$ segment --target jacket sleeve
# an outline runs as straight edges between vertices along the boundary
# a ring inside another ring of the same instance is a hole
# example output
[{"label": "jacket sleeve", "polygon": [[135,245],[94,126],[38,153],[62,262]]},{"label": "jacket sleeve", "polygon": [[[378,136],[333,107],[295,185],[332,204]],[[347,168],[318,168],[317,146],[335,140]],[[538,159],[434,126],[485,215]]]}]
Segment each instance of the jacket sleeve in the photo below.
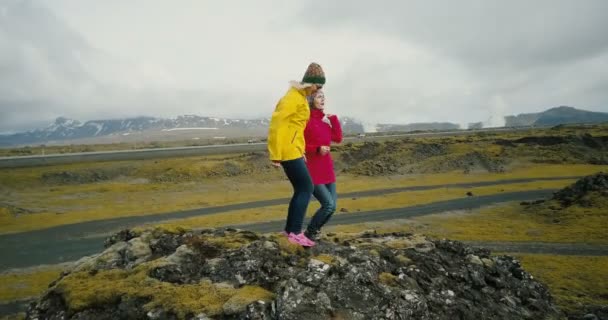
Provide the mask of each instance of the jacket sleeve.
[{"label": "jacket sleeve", "polygon": [[343,135],[341,125],[339,120],[337,116],[335,115],[331,115],[333,116],[328,117],[330,121],[332,126],[331,135],[331,140],[336,143],[341,143],[343,139]]},{"label": "jacket sleeve", "polygon": [[270,160],[278,161],[283,160],[283,149],[285,144],[285,140],[288,135],[288,125],[290,117],[297,112],[297,107],[295,104],[291,103],[285,99],[281,99],[278,103],[272,115],[271,121],[269,125],[268,144],[268,149]]}]

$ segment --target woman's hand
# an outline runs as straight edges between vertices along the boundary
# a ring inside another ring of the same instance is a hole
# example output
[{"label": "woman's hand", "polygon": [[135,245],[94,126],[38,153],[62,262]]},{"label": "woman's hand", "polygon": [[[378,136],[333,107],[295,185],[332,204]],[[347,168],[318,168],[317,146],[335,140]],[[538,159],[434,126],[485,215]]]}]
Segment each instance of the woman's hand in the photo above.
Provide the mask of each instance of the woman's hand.
[{"label": "woman's hand", "polygon": [[281,167],[281,165],[280,161],[272,160],[271,163],[271,165],[278,168],[279,167]]},{"label": "woman's hand", "polygon": [[329,147],[331,146],[320,146],[319,149],[319,154],[324,155],[328,154],[329,153],[331,148]]}]

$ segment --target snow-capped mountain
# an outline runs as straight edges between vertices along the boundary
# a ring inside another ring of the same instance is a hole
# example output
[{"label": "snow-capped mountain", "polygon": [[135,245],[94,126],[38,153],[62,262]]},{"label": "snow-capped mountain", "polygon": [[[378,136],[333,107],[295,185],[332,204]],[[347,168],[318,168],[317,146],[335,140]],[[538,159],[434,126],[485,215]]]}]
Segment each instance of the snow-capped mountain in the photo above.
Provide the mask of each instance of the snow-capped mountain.
[{"label": "snow-capped mountain", "polygon": [[51,124],[45,128],[15,134],[0,136],[0,146],[20,145],[24,144],[43,143],[50,141],[54,141],[70,139],[90,138],[110,135],[145,131],[148,130],[159,131],[180,128],[212,128],[216,129],[231,128],[262,128],[268,126],[268,119],[250,120],[228,119],[206,117],[202,117],[194,115],[185,115],[172,119],[167,119],[148,117],[140,117],[123,119],[97,120],[88,121],[84,123],[63,117],[59,117]]},{"label": "snow-capped mountain", "polygon": [[[218,135],[222,135],[222,129],[233,129],[241,130],[245,136],[254,132],[258,134],[267,130],[269,123],[269,119],[259,119],[251,120],[204,117],[193,115],[183,115],[170,119],[147,117],[140,117],[123,119],[97,120],[88,121],[84,123],[63,117],[59,117],[51,124],[45,128],[8,135],[0,135],[0,146],[5,146],[46,143],[52,141],[71,140],[85,138],[92,138],[113,135],[125,135],[137,132],[155,132],[189,130],[217,130]],[[362,125],[352,118],[345,117],[341,119],[345,133],[359,133],[364,131]]]}]

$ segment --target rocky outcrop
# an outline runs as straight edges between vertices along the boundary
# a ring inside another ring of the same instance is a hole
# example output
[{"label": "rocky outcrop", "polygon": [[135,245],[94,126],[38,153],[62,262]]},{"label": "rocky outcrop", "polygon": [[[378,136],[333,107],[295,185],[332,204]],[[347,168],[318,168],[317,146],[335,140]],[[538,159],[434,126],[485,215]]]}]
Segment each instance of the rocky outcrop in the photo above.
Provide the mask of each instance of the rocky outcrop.
[{"label": "rocky outcrop", "polygon": [[450,150],[448,142],[432,143],[418,143],[408,139],[381,142],[366,142],[360,145],[348,144],[340,148],[340,154],[337,167],[346,172],[362,175],[373,176],[400,174],[449,172],[451,171],[460,170],[464,173],[469,173],[477,171],[488,172],[504,172],[507,161],[496,155],[488,152],[475,151],[463,153],[455,153]]},{"label": "rocky outcrop", "polygon": [[557,200],[563,207],[567,207],[576,204],[580,205],[584,207],[588,207],[593,205],[593,196],[597,196],[605,198],[608,197],[608,174],[601,172],[600,173],[582,178],[575,183],[555,193],[552,200]]},{"label": "rocky outcrop", "polygon": [[443,240],[430,240],[422,236],[401,233],[385,234],[365,233],[351,236],[330,235],[310,250],[288,243],[284,236],[259,234],[231,229],[194,231],[176,230],[157,230],[139,232],[126,230],[106,240],[106,250],[98,255],[82,259],[50,286],[48,291],[27,311],[27,319],[556,319],[560,317],[546,288],[524,270],[518,261],[508,256],[491,256],[488,250],[473,249],[458,242]]}]

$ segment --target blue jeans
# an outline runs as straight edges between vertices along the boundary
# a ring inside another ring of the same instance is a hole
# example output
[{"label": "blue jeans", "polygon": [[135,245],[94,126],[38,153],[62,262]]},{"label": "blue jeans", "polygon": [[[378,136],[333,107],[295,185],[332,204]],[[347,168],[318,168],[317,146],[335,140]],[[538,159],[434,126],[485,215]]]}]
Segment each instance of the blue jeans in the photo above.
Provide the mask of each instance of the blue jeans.
[{"label": "blue jeans", "polygon": [[292,185],[294,192],[289,205],[287,219],[285,227],[285,232],[299,234],[302,230],[302,225],[313,190],[313,183],[303,158],[298,158],[298,159],[280,162],[284,170],[284,171]]},{"label": "blue jeans", "polygon": [[337,206],[337,200],[336,183],[330,183],[328,184],[323,184],[315,185],[314,188],[313,194],[318,201],[320,202],[321,206],[312,218],[309,224],[308,229],[310,231],[317,231],[321,229],[330,219],[333,214],[336,210]]}]

